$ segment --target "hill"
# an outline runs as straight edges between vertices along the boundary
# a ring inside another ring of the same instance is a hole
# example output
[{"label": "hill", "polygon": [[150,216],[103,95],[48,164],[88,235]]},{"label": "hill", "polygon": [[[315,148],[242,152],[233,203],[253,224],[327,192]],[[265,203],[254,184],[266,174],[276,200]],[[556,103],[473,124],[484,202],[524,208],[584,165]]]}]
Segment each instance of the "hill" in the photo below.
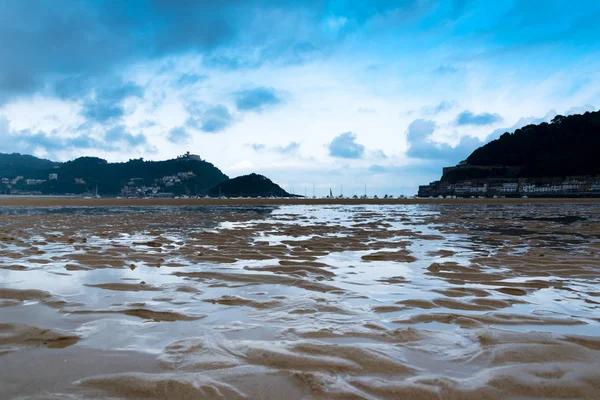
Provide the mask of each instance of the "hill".
[{"label": "hill", "polygon": [[210,188],[229,178],[212,164],[188,153],[175,159],[160,161],[147,161],[136,159],[121,163],[109,163],[104,159],[93,157],[83,157],[63,163],[52,162],[27,155],[13,154],[0,154],[0,175],[3,179],[0,191],[6,193],[79,194],[98,191],[101,195],[146,195],[161,192],[172,193],[178,195],[205,195]]},{"label": "hill", "polygon": [[506,132],[499,138],[477,149],[458,168],[446,168],[442,181],[456,181],[470,179],[506,178],[558,177],[600,174],[600,158],[597,153],[600,146],[600,111],[587,113],[581,115],[557,116],[549,123],[542,123],[538,125],[529,125],[517,130],[513,133]]},{"label": "hill", "polygon": [[33,171],[43,170],[52,168],[59,164],[49,160],[42,159],[29,155],[23,155],[18,153],[6,154],[0,153],[0,176],[4,177],[7,176],[15,176],[19,174],[32,172]]},{"label": "hill", "polygon": [[506,132],[501,137],[478,148],[465,160],[456,166],[444,168],[441,180],[420,186],[418,196],[425,197],[453,196],[460,197],[521,197],[600,197],[600,158],[597,154],[600,144],[600,112],[587,112],[583,115],[557,116],[550,122],[526,126],[511,133]]},{"label": "hill", "polygon": [[251,174],[234,178],[218,184],[209,191],[209,196],[242,197],[297,197],[291,194],[290,194],[269,179],[262,175],[256,174]]}]

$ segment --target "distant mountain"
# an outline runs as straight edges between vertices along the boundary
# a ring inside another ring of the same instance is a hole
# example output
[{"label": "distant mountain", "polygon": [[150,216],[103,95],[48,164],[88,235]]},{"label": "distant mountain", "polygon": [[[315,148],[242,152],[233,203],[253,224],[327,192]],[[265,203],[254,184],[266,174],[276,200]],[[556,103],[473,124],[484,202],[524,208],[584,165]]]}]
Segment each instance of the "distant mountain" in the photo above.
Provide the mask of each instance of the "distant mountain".
[{"label": "distant mountain", "polygon": [[179,195],[205,195],[210,188],[228,179],[228,177],[212,164],[188,153],[175,159],[163,161],[145,161],[141,159],[134,159],[121,163],[109,163],[104,159],[93,157],[83,157],[63,163],[54,162],[27,155],[13,154],[0,154],[0,177],[4,178],[0,187],[0,193],[27,193],[58,194],[95,192],[97,186],[100,195],[119,195],[126,186],[130,189],[129,194],[144,195],[154,191],[167,192]]},{"label": "distant mountain", "polygon": [[287,192],[279,186],[266,177],[262,175],[252,173],[252,174],[242,176],[230,179],[215,186],[209,191],[209,196],[242,197],[297,197]]},{"label": "distant mountain", "polygon": [[587,112],[583,115],[557,116],[549,123],[542,123],[538,125],[529,125],[510,133],[506,132],[499,138],[477,149],[460,165],[455,168],[446,168],[442,180],[453,182],[470,179],[552,177],[586,175],[600,175],[600,111],[596,112]]}]

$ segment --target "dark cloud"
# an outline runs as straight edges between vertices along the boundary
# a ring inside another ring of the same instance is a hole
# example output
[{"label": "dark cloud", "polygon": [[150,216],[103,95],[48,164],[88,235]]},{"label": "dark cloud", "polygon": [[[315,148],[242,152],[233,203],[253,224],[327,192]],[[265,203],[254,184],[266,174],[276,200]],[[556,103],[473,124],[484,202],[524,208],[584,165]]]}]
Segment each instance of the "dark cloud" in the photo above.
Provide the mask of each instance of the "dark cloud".
[{"label": "dark cloud", "polygon": [[364,155],[365,148],[364,146],[356,142],[356,134],[350,132],[346,132],[339,135],[332,140],[328,147],[330,156],[339,158],[356,159],[360,158]]},{"label": "dark cloud", "polygon": [[123,106],[123,101],[130,97],[142,97],[144,93],[144,89],[140,86],[131,82],[119,82],[114,86],[102,87],[96,90],[94,96],[89,98],[83,103],[81,113],[88,121],[105,124],[121,118],[125,113]]},{"label": "dark cloud", "polygon": [[177,127],[170,130],[167,138],[171,143],[178,144],[182,144],[188,142],[188,141],[190,137],[189,133],[182,127]]},{"label": "dark cloud", "polygon": [[97,102],[92,102],[84,104],[81,114],[87,119],[95,122],[102,123],[106,123],[112,120],[120,118],[124,115],[124,110],[122,106],[118,105],[114,105],[109,103]]},{"label": "dark cloud", "polygon": [[144,0],[83,2],[76,0],[60,0],[56,3],[39,0],[29,0],[25,2],[15,1],[0,2],[0,84],[0,96],[5,98],[24,93],[30,93],[44,86],[45,79],[59,75],[87,74],[100,76],[118,67],[142,59],[147,59],[189,51],[207,51],[228,43],[239,35],[248,24],[239,12],[254,5],[233,1],[214,2],[210,1],[184,1]]},{"label": "dark cloud", "polygon": [[[578,40],[586,44],[595,44],[594,37],[598,36],[598,7],[587,3],[587,7],[572,7],[561,22],[549,25],[531,22],[546,21],[565,11],[560,2],[542,6],[539,1],[515,2],[512,9],[504,15],[491,16],[489,23],[472,25],[472,19],[485,19],[487,8],[467,7],[466,0],[455,0],[441,6],[438,1],[408,0],[397,1],[375,0],[340,1],[296,0],[281,2],[270,0],[177,1],[167,0],[129,0],[125,1],[35,0],[17,1],[4,0],[0,4],[0,104],[16,96],[26,95],[42,90],[53,80],[70,76],[99,77],[112,74],[137,62],[184,54],[200,54],[205,64],[228,69],[251,68],[270,63],[301,63],[316,57],[331,57],[335,46],[365,25],[372,31],[411,29],[420,18],[428,17],[427,22],[450,27],[440,32],[458,35],[483,36],[498,43],[501,50],[515,44]],[[346,21],[333,30],[327,28],[329,19]],[[443,65],[437,69],[442,73],[453,72],[455,67]],[[455,24],[445,24],[449,20],[457,20]]]},{"label": "dark cloud", "polygon": [[36,154],[42,152],[54,155],[61,152],[78,150],[89,151],[97,151],[116,152],[121,151],[125,148],[130,150],[144,145],[144,151],[154,151],[153,147],[149,145],[146,137],[142,134],[134,135],[128,132],[124,126],[119,125],[105,132],[103,136],[99,137],[95,137],[87,133],[83,133],[75,136],[64,136],[55,132],[32,131],[28,129],[19,131],[12,130],[7,119],[0,117],[0,137],[2,137],[0,144],[0,151],[13,152],[18,152],[26,154]]},{"label": "dark cloud", "polygon": [[34,154],[40,151],[51,153],[56,153],[61,151],[70,150],[88,149],[113,150],[107,144],[94,138],[87,134],[82,134],[72,137],[62,137],[53,133],[39,132],[34,132],[30,130],[15,131],[11,129],[9,121],[4,118],[0,117],[0,137],[2,137],[0,144],[0,149],[9,152],[18,152],[26,154]]},{"label": "dark cloud", "polygon": [[263,87],[259,87],[251,89],[238,91],[233,94],[237,109],[241,111],[253,111],[260,112],[267,108],[280,104],[282,100],[273,88]]},{"label": "dark cloud", "polygon": [[[0,104],[16,96],[30,94],[44,89],[48,82],[60,77],[84,74],[88,77],[99,77],[116,72],[119,68],[140,61],[184,53],[211,54],[217,58],[233,52],[235,58],[240,54],[260,54],[255,66],[281,59],[296,58],[298,52],[307,51],[310,36],[320,31],[312,28],[303,34],[289,27],[284,21],[300,26],[304,23],[317,27],[321,16],[326,10],[322,2],[316,0],[309,3],[297,1],[283,3],[257,0],[241,1],[177,1],[155,0],[100,1],[59,0],[55,3],[44,0],[0,1]],[[268,7],[276,12],[260,12]]]},{"label": "dark cloud", "polygon": [[502,121],[503,117],[498,114],[494,114],[485,112],[479,114],[475,114],[467,110],[466,110],[456,116],[456,124],[461,126],[468,125],[476,125],[480,126],[493,124]]}]

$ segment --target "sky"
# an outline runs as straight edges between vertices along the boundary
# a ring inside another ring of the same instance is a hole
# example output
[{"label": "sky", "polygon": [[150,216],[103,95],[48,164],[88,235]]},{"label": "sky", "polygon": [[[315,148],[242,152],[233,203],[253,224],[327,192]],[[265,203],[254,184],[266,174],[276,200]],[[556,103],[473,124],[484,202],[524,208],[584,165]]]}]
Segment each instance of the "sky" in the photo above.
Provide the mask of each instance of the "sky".
[{"label": "sky", "polygon": [[256,171],[297,194],[357,194],[414,195],[418,186],[440,178],[442,166],[456,165],[480,145],[527,124],[551,120],[557,114],[566,115],[598,110],[600,99],[600,2],[593,0],[566,1],[550,0],[421,0],[369,1],[169,0],[0,0],[0,152],[30,154],[62,162],[85,155],[102,157],[112,162],[140,158],[160,161],[191,151],[233,177]]}]

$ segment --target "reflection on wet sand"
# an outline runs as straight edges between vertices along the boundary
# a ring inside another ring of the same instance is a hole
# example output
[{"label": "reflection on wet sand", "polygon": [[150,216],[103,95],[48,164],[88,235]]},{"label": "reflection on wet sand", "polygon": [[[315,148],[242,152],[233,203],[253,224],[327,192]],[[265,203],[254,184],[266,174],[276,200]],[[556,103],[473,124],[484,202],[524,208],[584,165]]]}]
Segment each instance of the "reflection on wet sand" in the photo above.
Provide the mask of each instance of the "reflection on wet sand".
[{"label": "reflection on wet sand", "polygon": [[[600,203],[579,204],[323,205],[211,207],[97,207],[1,208],[0,218],[0,387],[7,398],[274,398],[335,398],[344,399],[415,398],[423,399],[597,398],[600,391],[600,233]],[[33,360],[61,363],[60,368],[31,367]]]}]

